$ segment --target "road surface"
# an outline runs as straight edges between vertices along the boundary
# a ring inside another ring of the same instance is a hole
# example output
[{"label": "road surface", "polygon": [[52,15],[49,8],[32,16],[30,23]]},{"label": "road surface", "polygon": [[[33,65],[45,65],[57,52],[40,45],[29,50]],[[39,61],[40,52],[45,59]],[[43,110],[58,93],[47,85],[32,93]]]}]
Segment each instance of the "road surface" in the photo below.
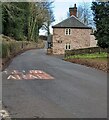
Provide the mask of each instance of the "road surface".
[{"label": "road surface", "polygon": [[[104,72],[91,68],[80,65],[79,65],[64,61],[54,56],[50,56],[46,55],[46,53],[45,49],[42,49],[38,50],[30,50],[21,54],[13,59],[13,60],[7,68],[3,72],[3,82],[2,80],[3,86],[3,103],[5,107],[5,109],[9,112],[11,117],[14,118],[69,118],[106,118],[107,116],[107,76]],[[11,79],[7,79],[13,70],[15,70],[19,71],[23,73],[25,70],[26,74],[29,70],[40,70],[48,74],[54,78],[52,79],[37,79],[29,80],[25,79],[19,80]]]}]

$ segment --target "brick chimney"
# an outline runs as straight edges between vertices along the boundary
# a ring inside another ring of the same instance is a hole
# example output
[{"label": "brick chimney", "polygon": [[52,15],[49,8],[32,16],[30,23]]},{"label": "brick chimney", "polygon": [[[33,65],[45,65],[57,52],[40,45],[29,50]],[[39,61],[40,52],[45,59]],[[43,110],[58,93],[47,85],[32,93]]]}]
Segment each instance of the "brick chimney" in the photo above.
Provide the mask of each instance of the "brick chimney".
[{"label": "brick chimney", "polygon": [[73,16],[77,17],[77,8],[75,3],[74,6],[75,7],[70,7],[69,10],[70,16],[75,15]]}]

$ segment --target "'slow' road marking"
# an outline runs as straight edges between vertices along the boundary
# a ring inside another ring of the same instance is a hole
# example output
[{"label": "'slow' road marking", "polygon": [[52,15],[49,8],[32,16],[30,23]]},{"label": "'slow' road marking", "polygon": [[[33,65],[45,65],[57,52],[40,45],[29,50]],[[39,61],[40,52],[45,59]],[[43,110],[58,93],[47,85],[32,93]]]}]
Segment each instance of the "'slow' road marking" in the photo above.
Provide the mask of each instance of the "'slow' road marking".
[{"label": "'slow' road marking", "polygon": [[8,75],[7,79],[22,80],[27,80],[40,79],[54,79],[54,77],[52,77],[52,76],[48,74],[43,71],[39,70],[30,70],[26,73],[24,70],[21,72],[20,72],[17,70],[13,70],[9,76]]}]

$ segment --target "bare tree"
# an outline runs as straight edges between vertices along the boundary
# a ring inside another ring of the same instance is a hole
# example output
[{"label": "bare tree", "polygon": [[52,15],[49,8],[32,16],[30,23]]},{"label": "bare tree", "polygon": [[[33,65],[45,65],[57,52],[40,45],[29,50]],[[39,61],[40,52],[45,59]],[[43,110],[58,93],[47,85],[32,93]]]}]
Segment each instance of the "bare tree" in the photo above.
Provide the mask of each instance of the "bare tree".
[{"label": "bare tree", "polygon": [[[50,7],[52,3],[50,2],[48,2],[48,0],[45,1],[47,2],[38,2],[34,3],[34,2],[29,3],[29,13],[27,13],[31,15],[28,17],[28,38],[29,40],[33,40],[34,37],[34,33],[37,37],[40,28],[43,26],[45,27],[48,32],[48,34],[50,34],[49,27],[49,26],[53,20],[54,18],[52,11],[52,9]],[[37,36],[35,33],[36,30]]]},{"label": "bare tree", "polygon": [[[84,2],[84,1],[78,5],[77,14],[78,19],[86,25],[90,26],[94,28],[95,26],[94,22],[93,21],[93,16],[91,8],[91,6],[88,2]],[[67,17],[70,17],[70,13],[68,11],[67,13]]]},{"label": "bare tree", "polygon": [[54,7],[52,7],[53,1],[49,2],[47,2],[47,0],[43,3],[44,8],[46,8],[46,17],[45,18],[46,20],[43,25],[43,30],[44,28],[47,32],[48,37],[50,35],[50,31],[49,26],[50,28],[51,23],[55,21],[53,12],[52,8]]},{"label": "bare tree", "polygon": [[90,26],[94,26],[93,17],[92,11],[90,6],[89,3],[83,2],[82,4],[78,6],[78,17],[80,20],[82,22],[86,25]]}]

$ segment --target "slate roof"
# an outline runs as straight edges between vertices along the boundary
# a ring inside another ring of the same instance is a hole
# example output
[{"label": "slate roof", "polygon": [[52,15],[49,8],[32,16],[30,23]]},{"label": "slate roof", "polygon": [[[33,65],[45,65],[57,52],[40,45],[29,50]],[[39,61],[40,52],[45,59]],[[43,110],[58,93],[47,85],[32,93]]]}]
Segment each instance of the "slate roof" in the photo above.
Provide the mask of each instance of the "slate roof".
[{"label": "slate roof", "polygon": [[86,25],[79,20],[79,19],[72,15],[72,16],[68,18],[57,24],[51,27],[56,28],[76,28],[87,29],[91,29],[91,27],[86,26]]}]

